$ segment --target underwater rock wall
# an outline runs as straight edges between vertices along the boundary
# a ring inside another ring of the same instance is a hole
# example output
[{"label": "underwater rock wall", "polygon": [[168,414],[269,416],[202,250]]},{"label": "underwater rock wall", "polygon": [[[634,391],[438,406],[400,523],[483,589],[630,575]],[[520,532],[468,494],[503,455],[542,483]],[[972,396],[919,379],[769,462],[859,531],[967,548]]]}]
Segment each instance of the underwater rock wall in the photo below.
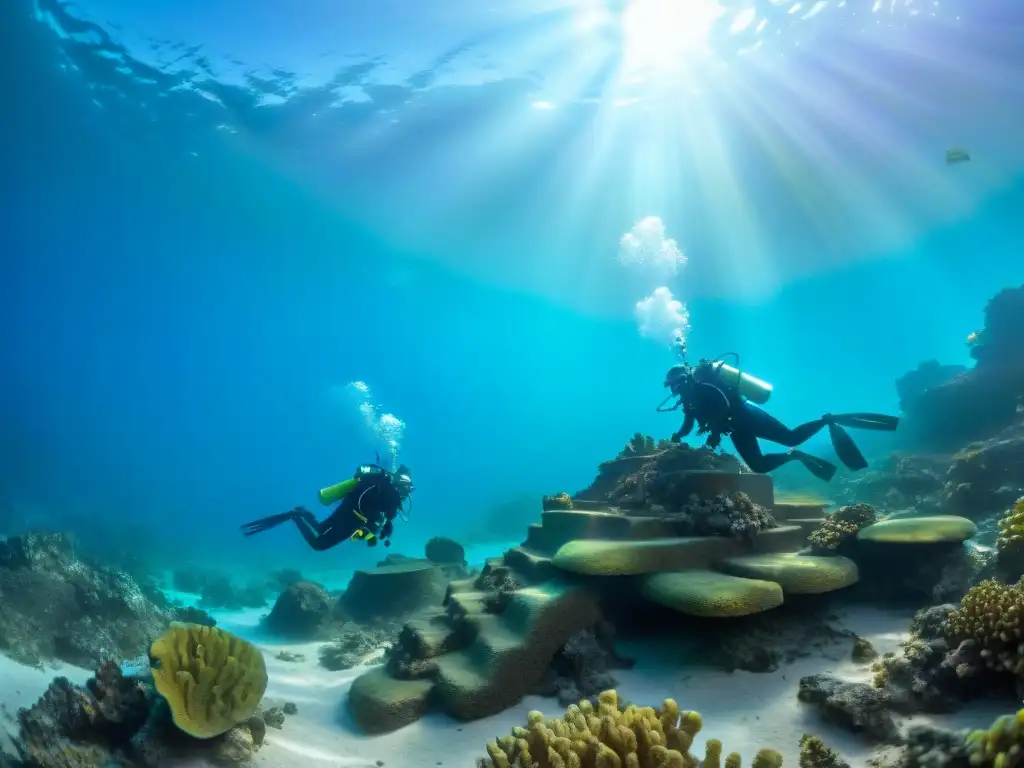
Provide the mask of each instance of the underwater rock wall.
[{"label": "underwater rock wall", "polygon": [[935,361],[926,362],[897,381],[903,413],[900,436],[907,446],[924,451],[955,451],[973,441],[986,439],[1013,423],[1024,400],[1024,356],[1021,352],[1021,340],[1024,336],[1024,286],[1003,289],[991,299],[985,309],[985,327],[967,337],[971,356],[976,362],[974,368],[958,371],[956,366],[943,366]]},{"label": "underwater rock wall", "polygon": [[44,661],[57,660],[84,667],[94,667],[108,659],[133,658],[145,653],[152,638],[162,633],[171,620],[171,614],[157,607],[129,575],[117,569],[91,565],[77,559],[70,538],[64,534],[30,533],[0,542],[0,651],[23,663],[38,665]]}]

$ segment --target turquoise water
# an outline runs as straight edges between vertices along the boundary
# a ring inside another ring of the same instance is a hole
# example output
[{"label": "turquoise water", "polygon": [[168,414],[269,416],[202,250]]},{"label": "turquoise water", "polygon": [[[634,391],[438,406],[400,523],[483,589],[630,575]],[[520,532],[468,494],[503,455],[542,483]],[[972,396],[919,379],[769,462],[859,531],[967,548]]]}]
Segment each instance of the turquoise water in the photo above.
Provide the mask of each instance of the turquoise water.
[{"label": "turquoise water", "polygon": [[[1022,12],[1014,3],[751,3],[743,8],[642,2],[623,18],[611,3],[381,3],[163,2],[7,0],[2,9],[4,118],[0,361],[1,532],[41,526],[68,529],[97,546],[133,550],[169,566],[186,561],[344,573],[377,561],[383,552],[352,546],[311,554],[291,527],[244,540],[238,524],[304,503],[388,446],[362,416],[350,383],[366,382],[377,414],[402,421],[398,457],[412,468],[417,486],[411,520],[399,525],[393,550],[415,555],[435,533],[476,540],[490,507],[514,497],[581,489],[636,430],[667,438],[677,418],[656,413],[673,330],[683,330],[695,357],[736,350],[746,369],[774,383],[773,413],[791,424],[831,411],[896,411],[895,379],[924,359],[967,363],[966,336],[981,325],[984,304],[997,290],[1024,280],[1020,121],[1024,106],[1024,52],[1014,34]],[[946,165],[950,147],[968,148],[971,162]]]}]

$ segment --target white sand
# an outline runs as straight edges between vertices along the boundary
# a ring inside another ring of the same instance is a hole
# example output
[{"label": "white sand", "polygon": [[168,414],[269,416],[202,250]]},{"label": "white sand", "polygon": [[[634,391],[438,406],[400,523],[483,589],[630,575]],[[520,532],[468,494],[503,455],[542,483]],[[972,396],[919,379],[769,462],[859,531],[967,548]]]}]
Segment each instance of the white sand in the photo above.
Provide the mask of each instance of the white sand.
[{"label": "white sand", "polygon": [[[260,632],[258,622],[262,610],[217,613],[219,625],[248,638],[264,649],[270,678],[265,704],[296,703],[299,714],[287,718],[283,730],[270,729],[256,763],[267,768],[307,767],[374,768],[380,762],[393,768],[444,766],[471,768],[488,740],[524,723],[528,710],[539,709],[552,716],[562,710],[553,699],[529,697],[515,707],[496,716],[471,723],[458,723],[440,715],[431,715],[395,733],[373,737],[358,734],[349,719],[345,704],[348,687],[363,668],[331,673],[318,666],[319,643],[288,644],[271,641]],[[839,750],[852,766],[865,766],[872,749],[847,731],[824,725],[814,710],[799,703],[796,697],[799,677],[825,671],[853,680],[867,680],[869,669],[849,661],[850,641],[842,641],[818,656],[800,660],[771,673],[724,672],[686,666],[679,647],[667,642],[658,647],[645,647],[634,670],[617,672],[620,696],[638,703],[657,705],[666,697],[676,698],[682,708],[701,711],[706,726],[701,739],[720,738],[727,751],[739,751],[748,762],[759,747],[768,746],[780,750],[791,768],[797,766],[798,740],[803,731],[813,731]],[[10,711],[32,704],[56,674],[62,674],[82,684],[90,673],[69,667],[43,672],[0,657],[0,703]],[[840,618],[845,627],[868,639],[880,652],[895,651],[905,635],[911,615],[864,608],[845,611]],[[958,728],[987,726],[1001,711],[995,706],[974,706],[948,718],[917,717],[917,721]],[[302,662],[286,662],[276,657],[283,650],[304,655]]]}]

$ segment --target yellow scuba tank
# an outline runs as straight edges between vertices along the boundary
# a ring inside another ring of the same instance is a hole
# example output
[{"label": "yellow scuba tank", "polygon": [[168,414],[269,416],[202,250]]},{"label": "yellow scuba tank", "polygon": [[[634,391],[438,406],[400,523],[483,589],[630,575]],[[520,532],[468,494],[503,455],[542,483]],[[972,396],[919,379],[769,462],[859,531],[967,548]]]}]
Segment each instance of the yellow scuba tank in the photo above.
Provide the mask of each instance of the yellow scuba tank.
[{"label": "yellow scuba tank", "polygon": [[351,478],[349,479],[324,488],[319,491],[319,499],[321,504],[328,506],[344,498],[357,483],[357,479]]},{"label": "yellow scuba tank", "polygon": [[770,398],[773,388],[771,384],[745,373],[721,360],[706,362],[699,367],[703,369],[698,375],[698,380],[702,380],[737,391],[741,396],[759,405],[764,405]]}]

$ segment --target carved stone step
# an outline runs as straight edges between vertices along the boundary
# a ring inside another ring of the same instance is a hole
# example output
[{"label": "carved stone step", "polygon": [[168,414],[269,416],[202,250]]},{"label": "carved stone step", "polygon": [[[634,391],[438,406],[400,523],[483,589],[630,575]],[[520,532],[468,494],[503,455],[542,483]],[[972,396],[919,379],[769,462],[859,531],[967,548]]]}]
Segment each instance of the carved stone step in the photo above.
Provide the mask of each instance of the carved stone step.
[{"label": "carved stone step", "polygon": [[812,518],[808,519],[790,519],[785,522],[785,526],[793,526],[798,527],[803,531],[804,539],[808,536],[822,524],[823,519],[819,518]]},{"label": "carved stone step", "polygon": [[776,501],[772,513],[776,521],[780,524],[798,519],[804,520],[811,519],[823,519],[826,515],[826,510],[829,505],[825,502],[805,501],[786,501]]},{"label": "carved stone step", "polygon": [[709,500],[722,493],[742,492],[748,495],[754,503],[770,509],[774,508],[774,491],[771,477],[763,474],[697,470],[680,473],[680,480],[676,488],[682,500],[692,494],[703,500]]},{"label": "carved stone step", "polygon": [[676,536],[681,532],[670,518],[634,516],[611,512],[585,511],[550,511],[543,513],[541,541],[550,549],[554,549],[571,540],[578,539],[609,539],[614,540],[643,539]]},{"label": "carved stone step", "polygon": [[576,632],[594,626],[600,615],[596,595],[586,588],[553,581],[515,592],[503,614],[478,616],[470,619],[476,626],[476,639],[466,649],[438,657],[435,694],[442,709],[455,718],[466,720],[495,714],[515,704],[534,689],[557,650]]},{"label": "carved stone step", "polygon": [[622,576],[709,568],[722,559],[744,555],[795,551],[802,547],[804,538],[801,528],[794,526],[783,526],[761,532],[751,544],[729,537],[679,537],[633,541],[622,541],[587,539],[574,540],[561,547],[552,559],[555,566],[565,571],[582,575],[601,576]]},{"label": "carved stone step", "polygon": [[518,547],[508,550],[505,554],[505,561],[516,573],[522,575],[527,581],[532,583],[546,580],[557,574],[558,570],[552,563],[551,556],[533,550],[525,547]]}]

